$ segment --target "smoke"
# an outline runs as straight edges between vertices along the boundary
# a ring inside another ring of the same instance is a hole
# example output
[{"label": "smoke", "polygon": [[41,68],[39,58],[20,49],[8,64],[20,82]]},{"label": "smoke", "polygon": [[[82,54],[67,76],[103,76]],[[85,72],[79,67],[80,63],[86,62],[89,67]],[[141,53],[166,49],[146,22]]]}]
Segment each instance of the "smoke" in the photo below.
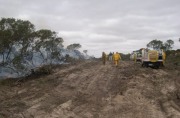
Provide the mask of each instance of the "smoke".
[{"label": "smoke", "polygon": [[[44,49],[45,48],[41,48],[39,52],[34,51],[32,52],[28,55],[23,58],[22,59],[20,63],[21,63],[17,68],[15,64],[10,63],[6,65],[0,65],[0,79],[5,78],[15,78],[29,75],[30,73],[31,75],[31,69],[35,69],[42,66],[46,65],[55,64],[62,64],[67,63],[67,55],[72,58],[77,59],[88,59],[90,56],[89,57],[83,53],[82,53],[78,50],[68,50],[62,47],[58,47],[58,51],[60,52],[58,56],[54,58],[52,52],[49,51]],[[19,47],[15,47],[14,51],[10,54],[10,59],[8,60],[14,59],[15,56],[18,55],[19,51]],[[3,60],[3,56],[1,54],[0,56],[0,62],[4,61]],[[7,55],[6,53],[5,55]],[[20,67],[21,66],[23,67]]]}]

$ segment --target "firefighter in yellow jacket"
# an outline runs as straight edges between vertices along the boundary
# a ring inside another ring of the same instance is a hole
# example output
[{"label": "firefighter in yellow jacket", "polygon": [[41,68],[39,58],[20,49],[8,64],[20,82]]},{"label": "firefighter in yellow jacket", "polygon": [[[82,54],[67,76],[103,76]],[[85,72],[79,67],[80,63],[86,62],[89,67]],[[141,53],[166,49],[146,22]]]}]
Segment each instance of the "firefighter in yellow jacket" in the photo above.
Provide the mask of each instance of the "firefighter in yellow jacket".
[{"label": "firefighter in yellow jacket", "polygon": [[119,65],[119,62],[121,58],[120,54],[117,52],[113,55],[114,62],[116,67]]},{"label": "firefighter in yellow jacket", "polygon": [[104,66],[106,63],[106,61],[107,57],[105,53],[106,52],[102,52],[102,59]]},{"label": "firefighter in yellow jacket", "polygon": [[166,58],[166,54],[167,53],[163,52],[163,66],[164,66]]}]

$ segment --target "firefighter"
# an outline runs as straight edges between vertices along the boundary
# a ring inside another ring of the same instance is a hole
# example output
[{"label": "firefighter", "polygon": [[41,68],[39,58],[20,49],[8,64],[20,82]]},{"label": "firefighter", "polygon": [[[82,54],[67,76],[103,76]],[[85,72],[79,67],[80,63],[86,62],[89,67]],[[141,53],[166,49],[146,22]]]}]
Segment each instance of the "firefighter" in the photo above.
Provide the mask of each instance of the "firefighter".
[{"label": "firefighter", "polygon": [[114,62],[116,67],[119,65],[119,62],[121,58],[120,54],[117,52],[113,55]]},{"label": "firefighter", "polygon": [[163,66],[164,66],[166,58],[166,54],[163,50]]},{"label": "firefighter", "polygon": [[114,57],[115,53],[113,51],[112,55],[112,59],[114,64],[115,64]]},{"label": "firefighter", "polygon": [[113,57],[113,53],[110,52],[109,55],[109,61],[112,61]]},{"label": "firefighter", "polygon": [[106,63],[107,56],[106,56],[105,52],[102,52],[102,57],[103,65],[107,64]]}]

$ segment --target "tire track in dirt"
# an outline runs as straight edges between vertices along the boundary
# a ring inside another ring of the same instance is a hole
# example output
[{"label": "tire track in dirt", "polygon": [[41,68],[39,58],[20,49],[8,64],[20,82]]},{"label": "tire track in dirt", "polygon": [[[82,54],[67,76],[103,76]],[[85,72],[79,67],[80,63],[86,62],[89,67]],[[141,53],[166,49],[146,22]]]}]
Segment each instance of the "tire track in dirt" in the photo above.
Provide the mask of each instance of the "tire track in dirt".
[{"label": "tire track in dirt", "polygon": [[[118,68],[115,67],[111,64],[103,65],[99,64],[91,68],[85,72],[82,73],[85,73],[81,75],[76,77],[74,75],[74,78],[79,78],[79,80],[81,80],[85,77],[89,77],[88,81],[82,83],[79,88],[81,88],[81,86],[86,85],[87,87],[88,88],[80,89],[77,91],[79,92],[76,96],[75,94],[76,98],[74,100],[70,100],[67,102],[72,104],[68,106],[72,109],[71,110],[70,114],[74,115],[71,117],[102,117],[100,113],[102,112],[103,107],[107,105],[108,101],[108,99],[112,96],[113,96],[119,92],[120,92],[119,88],[122,88],[118,85],[120,85],[122,81],[118,81],[117,83],[118,75]],[[59,115],[62,115],[62,107],[59,108],[61,109],[55,110],[51,115],[51,117],[56,117],[52,115],[53,114],[58,114],[57,111],[59,110]],[[127,66],[129,65],[124,66],[125,64],[121,63],[122,68]],[[70,83],[69,81],[66,83]],[[66,117],[64,116],[63,116],[61,117]],[[121,79],[120,77],[119,80]],[[93,72],[92,70],[93,68]]]},{"label": "tire track in dirt", "polygon": [[[76,91],[78,91],[75,95],[74,99],[72,100],[70,100],[72,104],[70,105],[71,109],[73,112],[73,114],[75,114],[79,117],[85,117],[94,116],[98,116],[98,113],[100,110],[101,105],[103,105],[102,98],[106,97],[108,92],[106,86],[109,82],[110,80],[115,74],[116,73],[112,74],[112,66],[110,65],[104,65],[98,64],[94,66],[84,70],[83,71],[81,75],[74,75],[73,78],[78,78],[77,81],[78,81],[76,85],[74,86],[78,86]],[[60,114],[62,111],[62,109],[60,109],[59,112]],[[87,79],[85,81],[81,81],[85,78]],[[69,82],[65,82],[68,84],[69,84]],[[57,115],[57,111],[53,111],[56,112]],[[54,117],[53,114],[52,117]],[[63,117],[65,117],[64,115]],[[74,117],[73,115],[72,117]],[[71,76],[70,77],[71,79]]]},{"label": "tire track in dirt", "polygon": [[[51,76],[53,76],[53,77],[61,80],[61,83],[56,87],[51,89],[50,93],[49,91],[45,96],[42,96],[41,101],[34,105],[29,109],[27,111],[25,114],[27,114],[38,117],[45,117],[48,111],[48,114],[59,106],[69,100],[69,98],[72,99],[77,92],[75,91],[78,91],[76,85],[77,83],[78,85],[79,75],[82,75],[84,80],[84,77],[86,76],[83,76],[82,71],[85,67],[90,65],[92,66],[97,63],[95,62],[87,62],[79,65],[73,66],[69,68],[67,68],[62,71],[60,71]],[[36,112],[37,109],[40,112]],[[51,116],[46,116],[49,117]],[[81,78],[80,80],[82,80]]]}]

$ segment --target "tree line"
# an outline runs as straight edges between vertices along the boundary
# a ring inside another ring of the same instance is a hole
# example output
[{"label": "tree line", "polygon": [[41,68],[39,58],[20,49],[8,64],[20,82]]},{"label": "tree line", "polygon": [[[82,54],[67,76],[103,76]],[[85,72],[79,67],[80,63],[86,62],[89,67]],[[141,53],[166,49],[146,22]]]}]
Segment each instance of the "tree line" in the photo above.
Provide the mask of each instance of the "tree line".
[{"label": "tree line", "polygon": [[84,56],[76,49],[82,48],[80,44],[72,44],[64,48],[63,42],[64,42],[63,38],[58,36],[57,32],[49,30],[50,29],[44,29],[36,30],[34,25],[30,21],[18,19],[10,18],[2,18],[0,21],[0,72],[2,67],[5,67],[10,68],[14,70],[19,69],[25,69],[29,66],[45,64],[49,64],[64,61],[65,53],[62,52],[67,52],[67,50],[75,51],[73,53],[78,54],[76,55],[80,57]]},{"label": "tree line", "polygon": [[174,45],[174,41],[170,39],[165,42],[164,43],[160,40],[155,39],[155,40],[150,41],[147,45],[148,48],[153,48],[151,49],[157,50],[161,49],[166,50],[164,51],[171,50],[172,49]]}]

